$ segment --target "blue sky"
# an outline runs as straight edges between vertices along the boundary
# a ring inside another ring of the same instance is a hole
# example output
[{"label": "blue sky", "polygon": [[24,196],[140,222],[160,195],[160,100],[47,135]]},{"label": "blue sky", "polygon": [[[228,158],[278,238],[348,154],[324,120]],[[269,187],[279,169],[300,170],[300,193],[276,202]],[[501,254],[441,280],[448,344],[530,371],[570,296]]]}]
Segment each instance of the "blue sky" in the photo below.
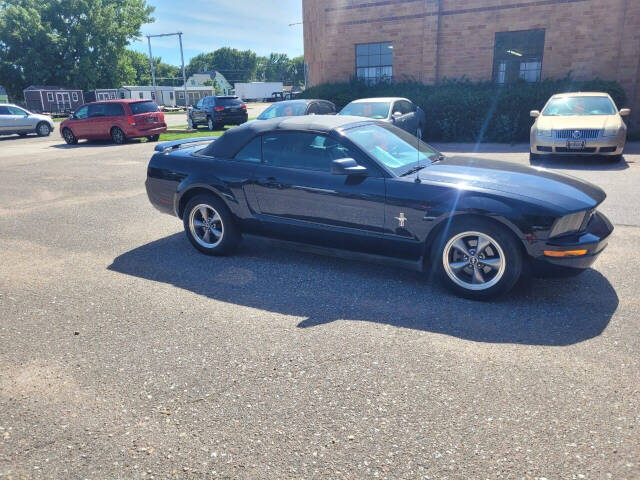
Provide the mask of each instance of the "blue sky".
[{"label": "blue sky", "polygon": [[[186,65],[191,57],[203,52],[210,52],[225,45],[243,50],[250,49],[261,55],[267,55],[272,52],[285,53],[291,57],[303,54],[303,38],[302,25],[290,26],[288,24],[302,21],[302,0],[147,0],[147,3],[155,7],[154,17],[156,22],[144,25],[141,30],[143,35],[183,31],[183,43]],[[180,64],[178,37],[152,38],[153,55],[162,57],[163,61],[176,65]],[[146,37],[132,44],[131,48],[148,54]]]}]

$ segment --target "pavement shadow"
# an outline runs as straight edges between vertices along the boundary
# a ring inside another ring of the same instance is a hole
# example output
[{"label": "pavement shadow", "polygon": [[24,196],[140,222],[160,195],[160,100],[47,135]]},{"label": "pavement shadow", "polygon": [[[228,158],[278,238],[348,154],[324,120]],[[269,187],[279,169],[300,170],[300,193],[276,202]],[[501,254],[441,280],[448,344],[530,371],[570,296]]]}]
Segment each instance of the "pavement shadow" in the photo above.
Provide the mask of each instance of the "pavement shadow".
[{"label": "pavement shadow", "polygon": [[606,278],[593,269],[574,279],[534,280],[518,287],[506,298],[492,302],[474,302],[456,297],[427,281],[425,275],[402,269],[305,253],[256,237],[246,237],[236,254],[230,257],[208,257],[196,252],[182,232],[155,241],[118,256],[109,267],[111,271],[172,285],[220,301],[304,318],[298,323],[298,328],[308,328],[330,323],[336,320],[365,321],[444,334],[478,342],[561,346],[573,344],[599,336],[608,324],[619,303],[617,294]]},{"label": "pavement shadow", "polygon": [[615,162],[610,160],[605,157],[571,156],[563,156],[559,157],[543,158],[539,160],[531,161],[531,165],[552,169],[572,170],[609,171],[625,170],[630,167],[630,163],[636,163],[632,160],[627,161],[625,157]]},{"label": "pavement shadow", "polygon": [[103,140],[82,140],[74,145],[70,145],[63,142],[63,143],[52,145],[53,148],[62,149],[89,148],[119,147],[125,146],[129,144],[134,144],[143,143],[143,140],[139,138],[133,139],[127,139],[126,143],[122,145],[115,145],[112,141],[107,139]]}]

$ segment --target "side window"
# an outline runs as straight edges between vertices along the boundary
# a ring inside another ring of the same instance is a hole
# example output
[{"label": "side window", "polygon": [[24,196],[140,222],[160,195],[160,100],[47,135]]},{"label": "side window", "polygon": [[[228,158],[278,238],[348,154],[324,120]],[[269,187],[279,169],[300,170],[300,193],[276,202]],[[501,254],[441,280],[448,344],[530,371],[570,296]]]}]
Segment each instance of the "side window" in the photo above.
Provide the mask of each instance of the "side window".
[{"label": "side window", "polygon": [[319,110],[319,114],[324,115],[335,113],[335,109],[331,103],[325,102],[320,102],[318,105]]},{"label": "side window", "polygon": [[105,116],[120,116],[124,115],[124,110],[121,104],[115,103],[111,103],[109,104],[105,104],[104,107],[104,112]]},{"label": "side window", "polygon": [[202,99],[198,101],[196,105],[196,108],[201,109],[202,109],[204,104],[204,100]]},{"label": "side window", "polygon": [[7,106],[10,115],[13,115],[24,116],[28,114],[23,110],[19,108],[11,106],[9,106],[8,108]]},{"label": "side window", "polygon": [[397,101],[394,107],[393,112],[399,112],[403,115],[410,113],[411,113],[411,107],[409,103],[410,102],[402,101]]},{"label": "side window", "polygon": [[333,159],[350,158],[352,155],[348,148],[327,136],[307,133],[278,133],[263,135],[262,150],[263,160],[266,164],[283,167],[317,171],[330,173]]},{"label": "side window", "polygon": [[261,163],[261,137],[259,136],[255,138],[236,154],[235,159],[240,161],[244,161],[256,163]]},{"label": "side window", "polygon": [[88,117],[88,106],[84,106],[80,108],[75,112],[75,117],[79,119],[84,119]]},{"label": "side window", "polygon": [[4,106],[0,106],[0,115],[10,115],[8,108],[9,107]]},{"label": "side window", "polygon": [[319,104],[314,102],[309,107],[307,111],[307,115],[316,115],[320,114],[320,111]]},{"label": "side window", "polygon": [[106,108],[106,104],[93,104],[88,106],[88,117],[92,118],[95,117],[103,117],[107,114],[105,112]]}]

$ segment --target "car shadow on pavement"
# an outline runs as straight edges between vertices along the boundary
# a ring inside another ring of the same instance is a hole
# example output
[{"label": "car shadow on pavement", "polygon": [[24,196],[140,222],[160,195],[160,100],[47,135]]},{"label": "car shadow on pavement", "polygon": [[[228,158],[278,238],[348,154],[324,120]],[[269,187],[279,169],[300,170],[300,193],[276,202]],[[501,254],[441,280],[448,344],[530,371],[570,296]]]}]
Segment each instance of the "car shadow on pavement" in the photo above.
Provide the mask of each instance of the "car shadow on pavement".
[{"label": "car shadow on pavement", "polygon": [[234,257],[207,257],[197,252],[188,242],[184,234],[179,233],[155,241],[118,256],[109,267],[111,271],[172,285],[218,301],[304,318],[297,325],[301,328],[310,328],[339,320],[373,322],[443,334],[479,342],[566,346],[593,338],[601,334],[608,324],[619,303],[618,297],[612,285],[598,271],[590,270],[578,277],[569,279],[534,280],[518,287],[505,298],[492,302],[476,302],[459,298],[429,282],[424,274],[398,268],[305,253],[254,237],[245,238]]},{"label": "car shadow on pavement", "polygon": [[630,167],[629,163],[634,163],[633,160],[629,161],[624,157],[618,161],[614,162],[606,158],[598,157],[562,156],[564,157],[559,157],[543,158],[543,159],[530,162],[532,167],[541,167],[549,169],[578,170],[589,170],[610,171],[625,170]]}]

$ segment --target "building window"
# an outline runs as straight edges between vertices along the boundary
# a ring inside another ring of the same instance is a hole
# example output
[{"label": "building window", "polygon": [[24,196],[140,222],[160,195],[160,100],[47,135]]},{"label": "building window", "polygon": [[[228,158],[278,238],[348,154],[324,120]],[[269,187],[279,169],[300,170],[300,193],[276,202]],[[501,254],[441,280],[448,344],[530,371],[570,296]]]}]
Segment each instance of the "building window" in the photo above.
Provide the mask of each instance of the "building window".
[{"label": "building window", "polygon": [[381,81],[391,82],[393,75],[393,46],[391,42],[383,43],[361,44],[356,45],[356,72],[358,79],[364,80],[368,84],[372,85]]},{"label": "building window", "polygon": [[54,100],[54,96],[52,92],[47,92],[47,99],[49,102],[53,102]]},{"label": "building window", "polygon": [[139,98],[142,99],[143,99],[143,92],[139,92]]},{"label": "building window", "polygon": [[493,73],[494,81],[499,84],[511,83],[520,80],[528,82],[540,82],[545,39],[545,29],[532,30],[509,32],[500,32],[495,34],[494,60]]},{"label": "building window", "polygon": [[79,101],[78,100],[78,93],[76,92],[72,92],[72,100],[75,102]]},{"label": "building window", "polygon": [[174,100],[174,94],[173,92],[169,92],[170,98],[170,100]]},{"label": "building window", "polygon": [[178,97],[179,99],[183,99],[185,98],[184,96],[184,92],[178,92]]},{"label": "building window", "polygon": [[151,94],[151,99],[155,101],[156,100],[156,96],[154,91],[152,91]]}]

